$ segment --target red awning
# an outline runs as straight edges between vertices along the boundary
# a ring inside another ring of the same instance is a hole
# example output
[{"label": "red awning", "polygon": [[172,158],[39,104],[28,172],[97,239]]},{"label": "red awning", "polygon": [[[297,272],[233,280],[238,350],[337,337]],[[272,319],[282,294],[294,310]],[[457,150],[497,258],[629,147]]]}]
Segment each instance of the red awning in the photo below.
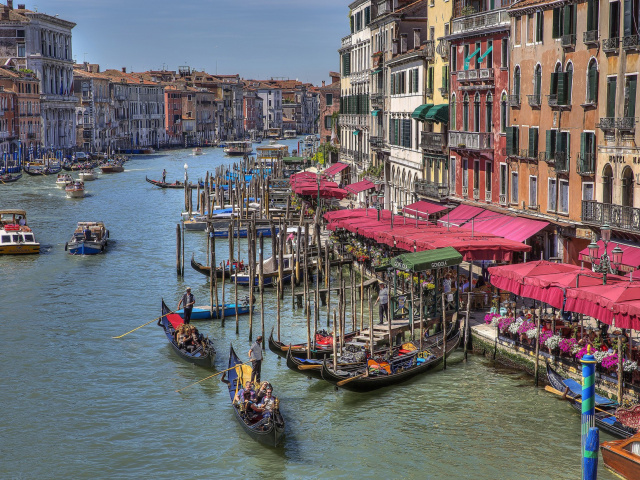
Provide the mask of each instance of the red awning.
[{"label": "red awning", "polygon": [[550,224],[548,222],[540,221],[519,217],[510,216],[495,212],[485,210],[470,221],[463,225],[463,228],[469,229],[473,228],[474,232],[481,232],[493,234],[507,239],[522,242],[534,235]]},{"label": "red awning", "polygon": [[442,217],[439,221],[440,223],[447,224],[458,226],[462,225],[480,214],[485,210],[483,208],[467,205],[460,205],[454,209],[446,215]]},{"label": "red awning", "polygon": [[333,176],[345,169],[349,167],[349,165],[339,162],[337,163],[332,165],[320,173],[324,175],[329,176]]},{"label": "red awning", "polygon": [[441,205],[436,203],[425,201],[418,201],[403,208],[402,210],[405,214],[421,217],[431,215],[447,209],[447,207]]},{"label": "red awning", "polygon": [[345,186],[345,190],[355,194],[374,188],[375,188],[375,184],[370,181],[365,179],[365,180],[352,184]]},{"label": "red awning", "polygon": [[[616,245],[620,247],[623,251],[622,262],[622,268],[620,269],[626,272],[633,271],[640,269],[640,248],[633,246],[618,243],[614,242],[610,242],[608,249],[608,253],[611,254],[611,252]],[[580,259],[586,262],[593,263],[591,258],[589,256],[588,248],[584,248],[580,253]],[[599,247],[598,256],[598,263],[600,257],[604,252],[604,242],[601,240],[597,242]]]}]

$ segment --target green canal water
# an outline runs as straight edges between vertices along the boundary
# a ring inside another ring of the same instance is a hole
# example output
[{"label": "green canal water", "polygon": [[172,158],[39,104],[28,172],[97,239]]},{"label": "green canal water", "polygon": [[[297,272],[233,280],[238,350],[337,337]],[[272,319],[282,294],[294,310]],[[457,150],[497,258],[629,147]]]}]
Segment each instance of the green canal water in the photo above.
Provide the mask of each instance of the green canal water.
[{"label": "green canal water", "polygon": [[[88,197],[68,200],[51,177],[25,177],[13,185],[0,186],[0,208],[23,207],[42,247],[41,256],[0,257],[1,378],[0,402],[2,406],[0,478],[313,478],[498,479],[576,479],[580,477],[580,417],[569,406],[534,386],[530,376],[496,367],[483,358],[471,355],[467,364],[458,352],[451,358],[446,371],[436,371],[402,385],[363,395],[342,391],[288,370],[284,361],[267,350],[262,375],[273,383],[287,422],[286,437],[281,447],[272,450],[252,441],[235,422],[225,385],[213,378],[177,394],[176,390],[210,375],[210,371],[183,362],[172,353],[161,330],[153,323],[117,341],[111,338],[159,316],[161,297],[174,307],[186,285],[193,288],[197,304],[209,304],[207,279],[186,265],[184,281],[175,275],[175,228],[184,198],[181,191],[160,190],[145,182],[145,176],[157,179],[166,167],[169,179],[182,178],[186,161],[192,179],[231,161],[218,149],[205,149],[206,155],[194,157],[186,150],[131,159],[122,174],[106,175],[87,183]],[[64,245],[79,220],[103,220],[112,236],[107,254],[84,258],[67,255]],[[215,339],[218,352],[217,369],[226,368],[230,343],[244,359],[249,348],[247,316],[240,319],[240,335],[235,334],[235,321],[198,322],[199,329]],[[282,339],[298,341],[305,339],[305,317],[284,294]],[[186,256],[206,261],[206,236],[190,231],[186,236]],[[268,333],[275,323],[276,302],[272,291],[267,291],[264,316]],[[217,241],[218,258],[227,258],[227,242]],[[602,467],[600,479],[616,478]],[[254,320],[257,335],[260,322],[259,311]]]}]

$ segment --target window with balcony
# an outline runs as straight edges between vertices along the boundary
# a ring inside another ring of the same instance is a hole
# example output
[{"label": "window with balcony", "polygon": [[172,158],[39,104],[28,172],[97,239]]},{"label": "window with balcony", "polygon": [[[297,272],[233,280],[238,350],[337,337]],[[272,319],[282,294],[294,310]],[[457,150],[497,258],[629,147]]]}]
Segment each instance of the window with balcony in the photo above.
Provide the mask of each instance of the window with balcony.
[{"label": "window with balcony", "polygon": [[591,59],[587,71],[587,93],[586,97],[587,103],[596,104],[598,99],[598,67],[596,59]]},{"label": "window with balcony", "polygon": [[580,156],[578,160],[578,174],[587,176],[594,175],[595,171],[596,143],[595,134],[594,132],[581,132],[580,137],[581,140],[580,145]]},{"label": "window with balcony", "polygon": [[530,176],[529,179],[529,206],[532,207],[537,207],[538,203],[537,202],[537,177],[535,176]]},{"label": "window with balcony", "polygon": [[550,178],[548,181],[548,189],[547,193],[548,197],[548,210],[552,212],[557,211],[557,180],[554,178]]},{"label": "window with balcony", "polygon": [[463,105],[463,131],[469,131],[469,97],[467,93],[464,94]]},{"label": "window with balcony", "polygon": [[518,172],[514,171],[515,172],[511,172],[511,188],[510,203],[515,204],[519,203],[518,202],[518,188],[519,184],[518,177]]},{"label": "window with balcony", "polygon": [[636,92],[637,82],[637,75],[626,75],[625,78],[624,103],[624,118],[635,119]]},{"label": "window with balcony", "polygon": [[607,98],[606,113],[606,117],[611,118],[615,118],[615,105],[617,82],[617,76],[609,76],[607,79]]},{"label": "window with balcony", "polygon": [[474,123],[473,127],[475,132],[480,132],[480,94],[476,91],[474,98]]},{"label": "window with balcony", "polygon": [[599,19],[599,0],[587,0],[587,19],[585,31],[584,36],[585,43],[593,43],[598,41]]},{"label": "window with balcony", "polygon": [[625,0],[624,3],[623,28],[623,46],[625,49],[632,48],[636,49],[639,45],[638,36],[639,31],[637,19],[639,11],[639,0]]},{"label": "window with balcony", "polygon": [[454,131],[456,130],[456,95],[452,94],[451,98],[450,107],[450,129]]},{"label": "window with balcony", "polygon": [[486,111],[485,116],[485,132],[492,132],[493,117],[492,119],[493,101],[493,97],[491,93],[492,92],[488,92],[485,101],[485,107]]}]

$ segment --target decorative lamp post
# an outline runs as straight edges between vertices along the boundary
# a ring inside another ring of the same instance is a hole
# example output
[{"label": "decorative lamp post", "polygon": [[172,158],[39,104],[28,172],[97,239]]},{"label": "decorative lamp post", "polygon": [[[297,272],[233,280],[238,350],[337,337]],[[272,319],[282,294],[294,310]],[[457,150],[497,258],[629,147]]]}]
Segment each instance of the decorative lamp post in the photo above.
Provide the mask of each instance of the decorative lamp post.
[{"label": "decorative lamp post", "polygon": [[588,245],[588,249],[592,264],[592,269],[594,272],[603,274],[603,285],[607,285],[607,274],[618,274],[618,268],[622,262],[623,250],[618,246],[612,249],[610,257],[608,253],[607,249],[611,239],[611,228],[607,225],[603,225],[601,229],[601,238],[604,244],[604,252],[600,257],[600,261],[597,265],[594,261],[598,258],[599,246],[594,240]]},{"label": "decorative lamp post", "polygon": [[380,213],[383,205],[384,197],[383,195],[379,195],[375,196],[376,200],[375,203],[375,207],[377,211],[377,220],[380,221]]}]

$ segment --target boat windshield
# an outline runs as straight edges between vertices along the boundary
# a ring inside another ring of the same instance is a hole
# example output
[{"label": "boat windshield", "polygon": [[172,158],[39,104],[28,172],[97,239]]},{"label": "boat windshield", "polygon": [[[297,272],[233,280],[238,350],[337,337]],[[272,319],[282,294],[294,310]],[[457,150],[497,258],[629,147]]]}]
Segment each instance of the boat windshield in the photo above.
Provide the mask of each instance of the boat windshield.
[{"label": "boat windshield", "polygon": [[628,451],[636,455],[640,455],[640,442],[635,442],[635,441],[628,444],[624,447],[623,448]]}]

